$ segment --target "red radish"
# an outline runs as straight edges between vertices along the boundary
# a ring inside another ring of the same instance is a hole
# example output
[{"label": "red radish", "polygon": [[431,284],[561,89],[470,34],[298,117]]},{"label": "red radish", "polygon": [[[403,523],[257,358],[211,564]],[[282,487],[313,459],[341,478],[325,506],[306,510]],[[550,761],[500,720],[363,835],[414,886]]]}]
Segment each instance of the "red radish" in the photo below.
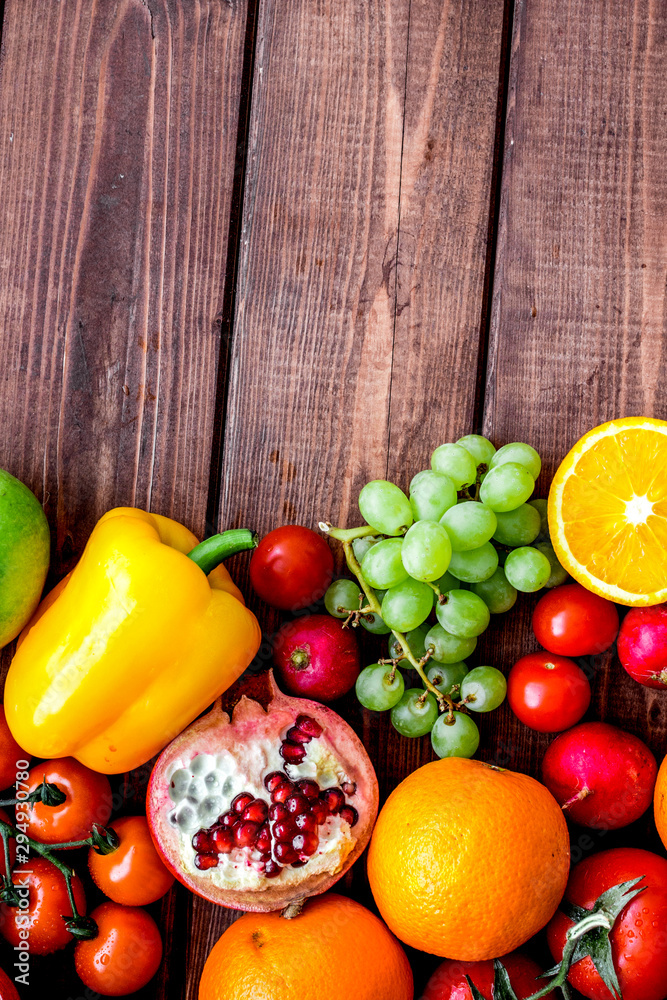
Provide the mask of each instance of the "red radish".
[{"label": "red radish", "polygon": [[578,824],[595,829],[619,829],[637,820],[651,806],[657,775],[657,763],[651,751],[639,738],[616,727],[600,722],[591,722],[582,724],[557,737],[547,750],[542,765],[544,783],[571,819]]},{"label": "red radish", "polygon": [[643,607],[630,610],[624,619],[618,637],[618,654],[623,666],[633,679],[645,686],[658,689],[667,689],[667,603],[650,607]]},{"label": "red radish", "polygon": [[[328,703],[341,697],[353,687],[360,672],[360,660],[357,642],[351,630],[344,628],[341,621],[326,615],[310,615],[283,623],[276,636],[274,642],[274,661],[282,686],[290,693]],[[284,759],[297,761],[299,751],[288,746],[287,751],[291,756]]]}]

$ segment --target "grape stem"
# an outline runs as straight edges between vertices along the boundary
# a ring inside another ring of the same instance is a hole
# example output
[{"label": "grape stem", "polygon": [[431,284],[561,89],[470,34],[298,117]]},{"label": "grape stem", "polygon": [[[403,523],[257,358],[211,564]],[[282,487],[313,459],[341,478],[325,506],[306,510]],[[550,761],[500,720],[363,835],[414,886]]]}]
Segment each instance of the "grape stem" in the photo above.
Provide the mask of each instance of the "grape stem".
[{"label": "grape stem", "polygon": [[[328,533],[333,537],[340,538],[341,534],[347,537],[342,539],[347,566],[357,579],[373,612],[381,617],[381,607],[375,594],[366,581],[359,564],[353,552],[352,543],[353,538],[374,533],[372,529],[354,529],[344,530],[333,528]],[[453,711],[453,703],[447,696],[438,691],[426,675],[421,661],[415,657],[404,634],[392,629],[393,634],[400,644],[408,661],[418,673],[426,689],[434,695],[441,711]],[[320,522],[321,529],[324,522]]]},{"label": "grape stem", "polygon": [[372,526],[368,525],[351,529],[343,529],[335,527],[330,523],[321,521],[318,526],[321,531],[327,534],[331,537],[343,542],[351,541],[357,538],[376,535],[377,531]]}]

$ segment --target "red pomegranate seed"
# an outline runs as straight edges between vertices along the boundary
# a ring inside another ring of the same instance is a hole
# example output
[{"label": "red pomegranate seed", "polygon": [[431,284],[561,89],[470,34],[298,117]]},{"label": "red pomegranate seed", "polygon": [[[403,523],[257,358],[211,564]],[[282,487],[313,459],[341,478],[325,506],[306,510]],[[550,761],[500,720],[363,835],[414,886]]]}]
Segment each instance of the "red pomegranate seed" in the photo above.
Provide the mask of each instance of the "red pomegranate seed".
[{"label": "red pomegranate seed", "polygon": [[260,853],[265,854],[270,851],[272,838],[270,830],[267,824],[264,824],[259,831],[255,843],[255,847]]},{"label": "red pomegranate seed", "polygon": [[300,793],[310,800],[316,800],[319,798],[320,790],[319,786],[316,781],[309,779],[302,779],[297,782],[296,787]]},{"label": "red pomegranate seed", "polygon": [[310,813],[315,819],[318,825],[322,825],[327,819],[329,815],[329,811],[325,802],[320,800],[320,801],[312,803]]},{"label": "red pomegranate seed", "polygon": [[263,799],[255,799],[245,808],[242,814],[242,820],[250,820],[254,822],[262,823],[268,818],[268,805]]},{"label": "red pomegranate seed", "polygon": [[213,852],[213,848],[210,831],[201,829],[194,834],[192,838],[192,845],[196,852],[204,853],[204,854]]},{"label": "red pomegranate seed", "polygon": [[297,831],[297,828],[292,820],[283,820],[274,824],[273,829],[273,835],[277,842],[290,842]]},{"label": "red pomegranate seed", "polygon": [[282,771],[273,771],[264,778],[264,786],[270,793],[282,782],[288,780],[286,774]]},{"label": "red pomegranate seed", "polygon": [[294,786],[292,782],[288,780],[286,780],[276,787],[271,794],[272,800],[275,803],[283,803],[294,793]]},{"label": "red pomegranate seed", "polygon": [[352,782],[344,782],[341,787],[343,791],[346,796],[353,796],[356,792],[356,783]]},{"label": "red pomegranate seed", "polygon": [[254,796],[247,792],[242,792],[234,798],[231,804],[231,809],[238,814],[241,815],[247,806],[254,800]]},{"label": "red pomegranate seed", "polygon": [[218,857],[214,854],[197,854],[195,857],[195,866],[201,870],[206,870],[218,866]]},{"label": "red pomegranate seed", "polygon": [[349,805],[345,805],[340,810],[339,816],[352,827],[357,823],[359,817],[356,809]]},{"label": "red pomegranate seed", "polygon": [[304,715],[299,715],[296,720],[296,727],[314,738],[318,738],[323,732],[322,726],[315,720],[312,717]]},{"label": "red pomegranate seed", "polygon": [[292,841],[293,848],[301,855],[311,856],[317,849],[320,840],[316,834],[308,833],[300,833],[295,836]]},{"label": "red pomegranate seed", "polygon": [[232,829],[223,827],[218,827],[212,831],[212,841],[214,850],[220,854],[229,854],[233,848],[234,842],[234,833]]},{"label": "red pomegranate seed", "polygon": [[309,812],[296,815],[294,821],[296,828],[301,832],[315,832],[318,824],[317,820],[313,814]]},{"label": "red pomegranate seed", "polygon": [[282,870],[282,866],[278,864],[275,860],[271,859],[265,862],[264,869],[264,873],[265,877],[269,878],[273,878],[280,874]]},{"label": "red pomegranate seed", "polygon": [[326,789],[322,792],[320,798],[326,805],[330,815],[334,815],[338,814],[340,810],[345,803],[345,798],[343,793],[339,788],[334,787]]},{"label": "red pomegranate seed", "polygon": [[291,865],[292,868],[299,868],[304,866],[307,862],[306,860],[298,860],[300,861],[293,862]]},{"label": "red pomegranate seed", "polygon": [[270,821],[275,822],[289,818],[290,814],[285,804],[281,802],[277,802],[270,806],[268,816]]},{"label": "red pomegranate seed", "polygon": [[284,741],[281,745],[279,751],[280,754],[286,762],[294,764],[300,764],[304,759],[306,755],[306,751],[305,747],[298,744],[287,741]]},{"label": "red pomegranate seed", "polygon": [[313,737],[294,726],[287,731],[286,739],[298,744],[306,744],[310,742]]},{"label": "red pomegranate seed", "polygon": [[234,840],[237,847],[249,847],[254,845],[260,826],[258,823],[247,821],[242,821],[234,829]]},{"label": "red pomegranate seed", "polygon": [[279,842],[273,846],[275,860],[283,864],[290,864],[299,860],[298,854],[294,849],[291,843]]},{"label": "red pomegranate seed", "polygon": [[221,815],[218,819],[218,824],[227,827],[232,827],[239,822],[239,816],[236,812],[229,810]]},{"label": "red pomegranate seed", "polygon": [[286,807],[291,814],[294,815],[306,812],[309,810],[309,804],[307,799],[302,795],[298,793],[295,793],[287,799],[285,803]]}]

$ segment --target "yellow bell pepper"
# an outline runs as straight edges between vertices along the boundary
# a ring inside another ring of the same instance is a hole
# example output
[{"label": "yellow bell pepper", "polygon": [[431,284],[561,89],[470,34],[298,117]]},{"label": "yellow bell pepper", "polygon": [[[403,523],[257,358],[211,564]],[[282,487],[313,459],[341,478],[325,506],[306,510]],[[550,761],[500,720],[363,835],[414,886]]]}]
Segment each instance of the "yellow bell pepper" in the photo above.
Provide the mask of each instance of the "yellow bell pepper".
[{"label": "yellow bell pepper", "polygon": [[47,758],[72,756],[96,771],[113,774],[141,766],[171,740],[240,676],[257,652],[261,639],[260,627],[222,564],[215,565],[221,558],[256,544],[256,537],[242,529],[218,535],[198,545],[196,537],[182,525],[170,519],[133,508],[117,508],[104,515],[97,524],[75,569],[44,599],[24,631],[7,677],[4,700],[7,723],[20,746],[34,756]]}]

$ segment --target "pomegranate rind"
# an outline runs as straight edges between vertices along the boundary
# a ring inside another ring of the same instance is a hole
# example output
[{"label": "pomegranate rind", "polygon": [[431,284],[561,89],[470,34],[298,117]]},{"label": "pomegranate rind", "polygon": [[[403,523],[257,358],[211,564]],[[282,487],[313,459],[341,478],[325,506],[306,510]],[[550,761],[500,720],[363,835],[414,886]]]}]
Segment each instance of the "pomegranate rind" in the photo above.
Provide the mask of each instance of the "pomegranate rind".
[{"label": "pomegranate rind", "polygon": [[[209,713],[194,722],[166,747],[155,763],[147,790],[147,817],[154,844],[163,862],[179,881],[196,894],[220,905],[249,912],[270,912],[324,892],[343,876],[360,856],[368,844],[378,811],[379,791],[375,771],[363,745],[349,725],[332,710],[314,701],[286,696],[278,688],[270,671],[269,680],[272,698],[266,710],[256,701],[243,695],[234,708],[231,717],[216,703]],[[271,737],[278,742],[285,730],[293,725],[298,715],[311,715],[322,727],[321,741],[340,763],[357,788],[352,801],[360,817],[353,830],[354,844],[338,871],[308,875],[307,865],[303,867],[304,879],[291,885],[280,884],[280,879],[268,880],[258,889],[237,889],[215,885],[205,874],[193,874],[185,865],[181,855],[181,842],[178,830],[168,822],[167,816],[173,804],[169,795],[170,776],[180,760],[193,758],[200,753],[216,755],[226,750],[232,751],[261,737]]]}]

